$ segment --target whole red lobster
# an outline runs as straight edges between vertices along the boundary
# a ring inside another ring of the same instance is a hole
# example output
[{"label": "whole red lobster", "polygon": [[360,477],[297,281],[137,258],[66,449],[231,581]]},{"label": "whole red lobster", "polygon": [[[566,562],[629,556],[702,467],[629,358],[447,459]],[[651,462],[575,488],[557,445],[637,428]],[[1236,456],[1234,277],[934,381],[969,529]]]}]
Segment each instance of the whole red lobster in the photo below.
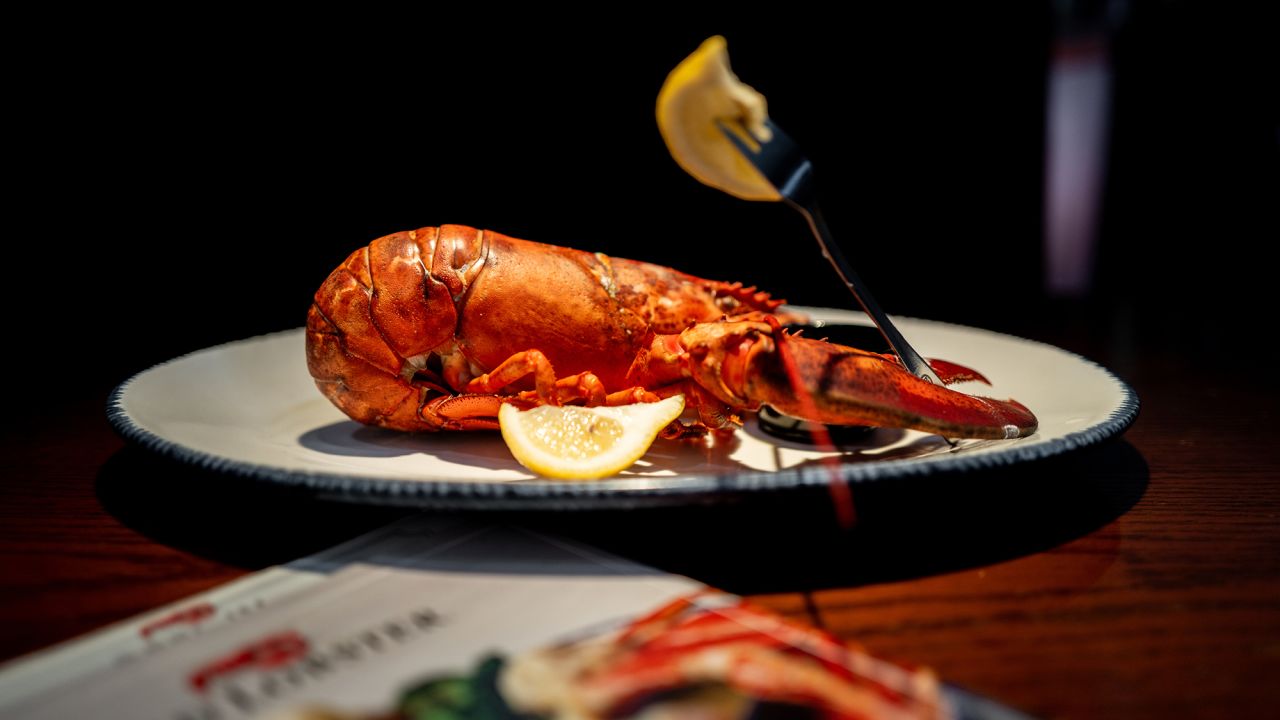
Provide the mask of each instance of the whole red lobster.
[{"label": "whole red lobster", "polygon": [[[352,253],[320,286],[308,315],[306,351],[309,369],[321,391],[356,422],[414,431],[495,429],[501,403],[619,405],[684,393],[698,419],[683,426],[685,433],[733,428],[742,411],[755,411],[765,402],[783,413],[819,422],[912,428],[951,437],[1010,438],[1032,434],[1038,425],[1033,413],[1019,403],[966,395],[912,376],[893,357],[784,333],[774,313],[782,303],[741,284],[701,279],[663,266],[526,241],[466,226],[446,225],[387,235]],[[935,363],[944,380],[983,379],[975,372],[946,363]]]}]

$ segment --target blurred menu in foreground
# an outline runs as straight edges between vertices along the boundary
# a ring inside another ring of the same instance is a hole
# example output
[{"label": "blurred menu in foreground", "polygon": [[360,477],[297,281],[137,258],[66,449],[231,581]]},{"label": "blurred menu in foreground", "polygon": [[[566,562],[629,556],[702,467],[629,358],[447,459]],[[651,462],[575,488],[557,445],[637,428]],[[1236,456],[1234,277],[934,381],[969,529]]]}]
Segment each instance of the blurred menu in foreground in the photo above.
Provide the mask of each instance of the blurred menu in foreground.
[{"label": "blurred menu in foreground", "polygon": [[414,516],[319,554],[271,569],[0,668],[0,718],[68,718],[101,717],[213,720],[237,718],[348,718],[685,717],[942,717],[1015,718],[1007,709],[940,685],[929,670],[908,669],[873,658],[817,630],[794,624],[688,579],[667,574],[576,544],[509,526],[480,525],[452,518]]}]

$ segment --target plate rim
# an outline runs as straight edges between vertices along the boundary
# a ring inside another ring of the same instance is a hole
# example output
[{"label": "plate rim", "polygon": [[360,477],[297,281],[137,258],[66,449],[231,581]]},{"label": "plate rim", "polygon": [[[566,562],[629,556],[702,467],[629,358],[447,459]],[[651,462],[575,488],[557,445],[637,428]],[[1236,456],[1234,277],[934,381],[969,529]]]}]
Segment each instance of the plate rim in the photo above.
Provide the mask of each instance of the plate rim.
[{"label": "plate rim", "polygon": [[[257,464],[195,449],[163,437],[137,424],[124,407],[124,399],[131,386],[146,374],[201,354],[305,331],[300,327],[260,334],[191,351],[139,371],[112,389],[106,404],[107,421],[123,439],[169,459],[204,470],[295,489],[304,489],[325,499],[356,503],[447,509],[531,510],[548,509],[625,509],[683,504],[692,501],[719,502],[749,494],[828,486],[835,480],[846,484],[879,482],[994,469],[1051,458],[1116,437],[1136,422],[1141,404],[1134,389],[1109,369],[1081,355],[1047,343],[997,331],[944,321],[895,316],[899,319],[1003,337],[1063,353],[1098,370],[1119,389],[1121,400],[1105,421],[1048,441],[971,455],[949,455],[922,462],[919,458],[840,464],[834,478],[830,468],[813,467],[772,471],[740,471],[721,473],[693,473],[670,477],[609,479],[587,482],[536,480],[486,483],[435,477],[418,480],[378,478],[323,471],[293,469]],[[795,306],[796,311],[852,312],[838,309]]]}]

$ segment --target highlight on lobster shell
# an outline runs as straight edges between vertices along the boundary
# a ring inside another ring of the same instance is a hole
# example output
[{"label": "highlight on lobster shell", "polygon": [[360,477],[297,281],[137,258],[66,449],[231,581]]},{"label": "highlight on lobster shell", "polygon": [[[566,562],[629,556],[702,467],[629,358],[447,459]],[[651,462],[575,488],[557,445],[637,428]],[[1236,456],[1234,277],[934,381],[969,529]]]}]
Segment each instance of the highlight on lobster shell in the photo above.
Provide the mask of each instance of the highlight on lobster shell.
[{"label": "highlight on lobster shell", "polygon": [[[821,423],[909,428],[953,438],[1013,438],[1031,435],[1038,425],[1034,414],[1019,402],[968,395],[918,378],[903,369],[895,357],[789,334],[782,329],[781,301],[740,283],[700,278],[663,266],[523,240],[458,224],[391,233],[353,252],[321,285],[307,316],[306,363],[321,393],[357,422],[405,431],[465,431],[498,429],[498,411],[505,402],[527,409],[541,404],[622,405],[684,394],[689,412],[663,432],[667,438],[731,431],[765,402],[786,414]],[[943,382],[981,378],[981,374],[944,363]]]}]

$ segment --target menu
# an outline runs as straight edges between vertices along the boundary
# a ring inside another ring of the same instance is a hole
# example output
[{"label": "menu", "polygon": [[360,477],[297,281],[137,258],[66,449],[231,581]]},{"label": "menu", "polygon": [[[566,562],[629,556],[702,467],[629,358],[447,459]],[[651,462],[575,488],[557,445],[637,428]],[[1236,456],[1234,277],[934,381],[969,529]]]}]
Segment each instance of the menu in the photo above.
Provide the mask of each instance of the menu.
[{"label": "menu", "polygon": [[259,573],[0,667],[0,718],[154,718],[166,720],[216,720],[255,717],[284,718],[685,717],[766,717],[797,709],[812,717],[1022,717],[941,684],[928,669],[906,668],[874,658],[812,628],[800,626],[684,577],[667,574],[586,546],[513,526],[481,524],[453,517],[415,515],[327,551]]}]

